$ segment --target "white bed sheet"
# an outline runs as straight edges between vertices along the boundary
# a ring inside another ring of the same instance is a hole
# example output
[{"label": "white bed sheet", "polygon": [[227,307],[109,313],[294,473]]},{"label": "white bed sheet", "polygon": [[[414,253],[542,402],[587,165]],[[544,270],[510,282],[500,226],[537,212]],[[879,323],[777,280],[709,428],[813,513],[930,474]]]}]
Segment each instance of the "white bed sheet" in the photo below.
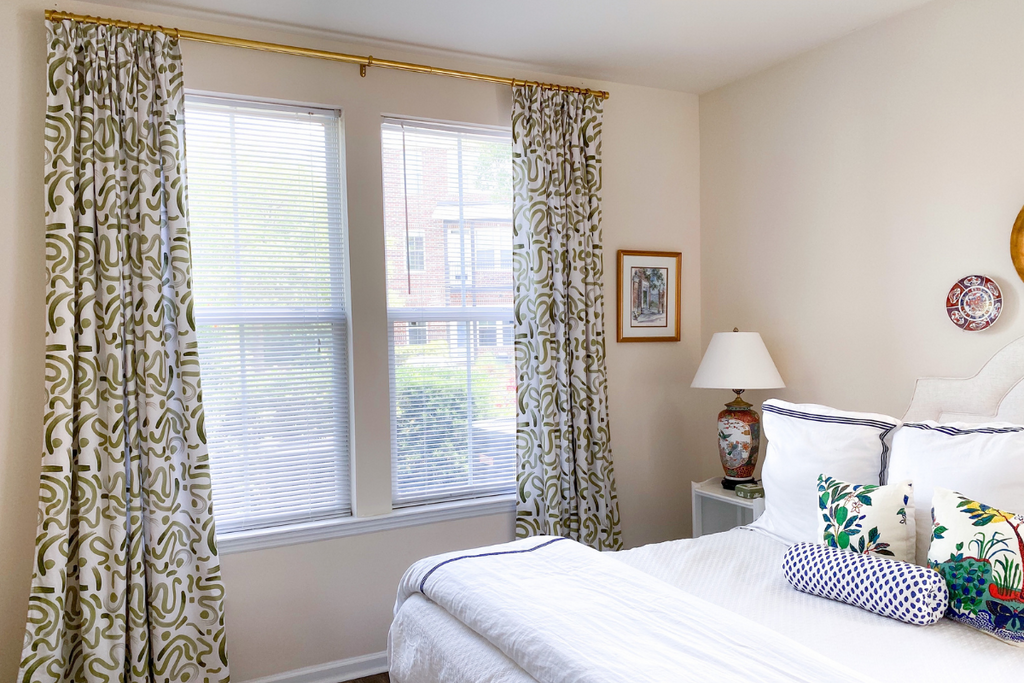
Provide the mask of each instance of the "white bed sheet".
[{"label": "white bed sheet", "polygon": [[[608,555],[698,597],[741,614],[878,681],[905,683],[909,681],[960,682],[977,678],[980,671],[987,680],[1016,680],[1024,669],[1024,648],[1012,647],[971,628],[947,620],[925,627],[904,624],[851,606],[795,591],[782,575],[782,557],[788,545],[757,530],[743,527],[724,533],[645,546]],[[389,640],[393,683],[535,683],[534,679],[491,644],[425,598],[413,596],[396,617],[402,627],[391,632],[401,634],[399,643]]]},{"label": "white bed sheet", "polygon": [[831,658],[864,672],[881,682],[936,681],[966,681],[980,677],[990,680],[1015,680],[1024,675],[1024,649],[1008,645],[980,631],[945,619],[932,626],[915,626],[880,616],[855,607],[793,590],[782,574],[782,561],[788,545],[757,530],[741,527],[724,533],[645,546],[613,554],[622,561],[694,595],[741,614]]}]

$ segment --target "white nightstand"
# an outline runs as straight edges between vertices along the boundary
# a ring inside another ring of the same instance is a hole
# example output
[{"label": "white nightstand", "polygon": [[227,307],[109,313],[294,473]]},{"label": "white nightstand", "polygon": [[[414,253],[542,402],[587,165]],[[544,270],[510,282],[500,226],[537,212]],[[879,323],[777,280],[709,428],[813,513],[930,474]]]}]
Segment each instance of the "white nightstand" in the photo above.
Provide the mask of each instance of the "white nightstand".
[{"label": "white nightstand", "polygon": [[762,515],[765,508],[765,498],[750,499],[740,498],[732,491],[724,489],[721,484],[722,477],[718,476],[702,482],[691,482],[693,537],[724,531],[750,523]]}]

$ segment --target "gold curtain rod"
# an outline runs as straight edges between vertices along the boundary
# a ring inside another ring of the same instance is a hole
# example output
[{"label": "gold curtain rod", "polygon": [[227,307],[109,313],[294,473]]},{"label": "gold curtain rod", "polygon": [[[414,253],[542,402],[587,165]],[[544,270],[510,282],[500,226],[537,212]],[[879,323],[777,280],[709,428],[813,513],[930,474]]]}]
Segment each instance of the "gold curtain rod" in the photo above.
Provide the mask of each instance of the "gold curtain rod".
[{"label": "gold curtain rod", "polygon": [[359,65],[361,75],[365,76],[367,67],[378,67],[418,73],[432,74],[477,81],[497,83],[511,86],[522,85],[532,85],[547,89],[595,95],[603,100],[609,97],[609,92],[519,79],[502,77],[430,66],[420,64],[306,48],[172,28],[63,12],[52,10],[45,10],[45,18],[51,21],[61,21],[66,19],[78,22],[166,33],[185,40],[250,49],[289,55],[301,56]]}]

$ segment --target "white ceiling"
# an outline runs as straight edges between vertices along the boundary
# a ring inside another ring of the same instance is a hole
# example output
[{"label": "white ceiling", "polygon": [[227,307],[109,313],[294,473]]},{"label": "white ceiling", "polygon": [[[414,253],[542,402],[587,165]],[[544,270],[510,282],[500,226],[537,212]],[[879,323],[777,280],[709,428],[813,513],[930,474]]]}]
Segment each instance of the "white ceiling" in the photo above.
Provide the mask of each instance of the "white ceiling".
[{"label": "white ceiling", "polygon": [[513,61],[553,73],[699,93],[703,93],[869,25],[922,5],[929,0],[376,0],[107,0],[106,4],[143,7],[275,23],[285,27],[329,32],[340,36],[375,43],[395,43]]}]

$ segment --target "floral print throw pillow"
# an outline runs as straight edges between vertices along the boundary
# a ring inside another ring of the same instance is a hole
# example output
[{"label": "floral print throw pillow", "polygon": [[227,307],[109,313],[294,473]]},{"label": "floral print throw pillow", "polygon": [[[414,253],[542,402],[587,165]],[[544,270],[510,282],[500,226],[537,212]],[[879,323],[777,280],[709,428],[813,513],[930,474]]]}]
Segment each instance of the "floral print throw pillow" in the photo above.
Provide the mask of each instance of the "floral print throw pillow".
[{"label": "floral print throw pillow", "polygon": [[844,482],[822,473],[818,479],[819,518],[818,523],[818,539],[824,545],[863,554],[872,554],[912,563],[915,558],[915,530],[912,489],[910,481],[882,486],[866,484],[861,485]]},{"label": "floral print throw pillow", "polygon": [[1024,515],[1003,511],[965,497],[948,489],[936,488],[933,495],[932,517],[933,521],[932,538],[928,555],[929,565],[944,577],[949,589],[949,604],[946,617],[982,630],[1009,643],[1024,647]]}]

